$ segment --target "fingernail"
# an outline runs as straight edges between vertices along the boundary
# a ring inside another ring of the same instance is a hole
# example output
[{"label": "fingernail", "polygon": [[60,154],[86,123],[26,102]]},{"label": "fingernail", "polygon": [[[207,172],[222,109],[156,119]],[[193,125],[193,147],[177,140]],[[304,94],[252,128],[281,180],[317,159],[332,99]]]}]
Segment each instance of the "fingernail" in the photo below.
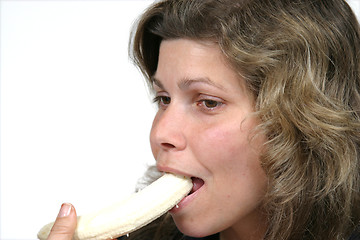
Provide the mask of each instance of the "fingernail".
[{"label": "fingernail", "polygon": [[64,217],[69,216],[69,215],[71,211],[72,205],[67,203],[63,203],[60,210],[58,214],[58,217]]}]

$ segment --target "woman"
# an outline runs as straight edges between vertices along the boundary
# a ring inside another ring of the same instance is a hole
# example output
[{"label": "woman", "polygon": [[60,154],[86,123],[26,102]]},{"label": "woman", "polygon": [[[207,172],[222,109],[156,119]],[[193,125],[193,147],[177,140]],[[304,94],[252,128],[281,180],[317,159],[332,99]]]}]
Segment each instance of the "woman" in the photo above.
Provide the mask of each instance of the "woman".
[{"label": "woman", "polygon": [[[154,92],[159,108],[152,127],[150,141],[158,170],[191,176],[194,184],[193,192],[168,214],[142,229],[130,235],[130,239],[192,239],[191,237],[226,240],[241,239],[292,239],[360,239],[357,230],[360,220],[360,153],[360,31],[358,22],[346,2],[341,0],[238,0],[169,0],[155,3],[140,18],[131,41],[132,57],[143,73]],[[69,219],[75,215],[73,209],[67,217],[60,219],[72,226]]]}]

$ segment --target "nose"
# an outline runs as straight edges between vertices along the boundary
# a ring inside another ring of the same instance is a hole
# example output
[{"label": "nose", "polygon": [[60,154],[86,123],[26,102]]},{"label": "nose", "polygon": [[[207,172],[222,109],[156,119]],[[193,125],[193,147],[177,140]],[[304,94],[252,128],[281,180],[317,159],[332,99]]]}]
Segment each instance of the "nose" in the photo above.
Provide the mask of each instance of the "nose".
[{"label": "nose", "polygon": [[185,112],[181,112],[176,106],[169,105],[166,110],[160,110],[155,117],[152,127],[150,137],[150,141],[153,148],[159,148],[163,150],[170,151],[180,151],[186,148],[186,139],[185,135],[186,123],[185,118],[186,120]]}]

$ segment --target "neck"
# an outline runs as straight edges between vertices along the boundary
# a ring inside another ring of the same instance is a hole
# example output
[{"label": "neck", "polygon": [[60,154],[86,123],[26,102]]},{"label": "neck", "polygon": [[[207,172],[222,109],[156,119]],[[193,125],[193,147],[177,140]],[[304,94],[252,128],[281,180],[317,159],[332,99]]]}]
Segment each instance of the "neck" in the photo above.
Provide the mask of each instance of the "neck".
[{"label": "neck", "polygon": [[261,216],[257,215],[256,219],[252,219],[253,221],[249,219],[247,219],[248,221],[235,224],[229,228],[224,230],[220,234],[220,240],[263,240],[268,226],[266,219],[267,219],[265,215],[260,214],[260,215]]},{"label": "neck", "polygon": [[247,236],[243,235],[239,236],[240,235],[235,232],[236,231],[232,231],[229,229],[220,233],[220,240],[263,240],[264,234],[260,233],[261,232],[256,232],[245,235]]}]

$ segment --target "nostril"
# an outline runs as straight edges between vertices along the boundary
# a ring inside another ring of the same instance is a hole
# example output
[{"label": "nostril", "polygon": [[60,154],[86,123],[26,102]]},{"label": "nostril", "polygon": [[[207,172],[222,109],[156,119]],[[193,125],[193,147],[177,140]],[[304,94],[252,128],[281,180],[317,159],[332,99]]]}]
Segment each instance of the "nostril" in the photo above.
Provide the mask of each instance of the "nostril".
[{"label": "nostril", "polygon": [[162,147],[170,149],[170,148],[174,148],[176,147],[172,144],[168,143],[161,143]]}]

